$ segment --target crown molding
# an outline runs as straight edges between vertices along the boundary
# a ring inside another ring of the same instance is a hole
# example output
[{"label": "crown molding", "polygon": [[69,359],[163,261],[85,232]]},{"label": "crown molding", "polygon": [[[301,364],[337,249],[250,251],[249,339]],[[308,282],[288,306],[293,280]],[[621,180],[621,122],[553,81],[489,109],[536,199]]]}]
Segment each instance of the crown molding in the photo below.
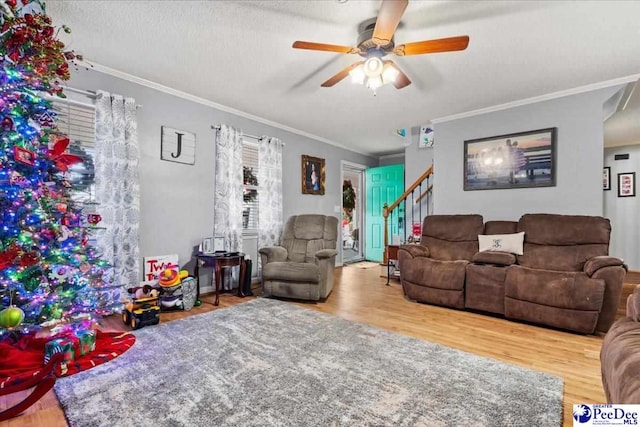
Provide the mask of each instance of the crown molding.
[{"label": "crown molding", "polygon": [[640,73],[628,76],[587,85],[534,97],[519,100],[466,112],[438,118],[431,120],[433,124],[441,123],[493,112],[509,109],[522,106],[550,100],[591,91],[632,82],[640,80]]},{"label": "crown molding", "polygon": [[317,135],[257,116],[251,114],[201,97],[169,87],[110,67],[99,64],[89,60],[78,61],[78,64],[91,70],[106,74],[171,95],[193,102],[207,106],[267,125],[337,147],[352,152],[370,157],[379,157],[368,153],[361,152],[353,149],[342,144]]}]

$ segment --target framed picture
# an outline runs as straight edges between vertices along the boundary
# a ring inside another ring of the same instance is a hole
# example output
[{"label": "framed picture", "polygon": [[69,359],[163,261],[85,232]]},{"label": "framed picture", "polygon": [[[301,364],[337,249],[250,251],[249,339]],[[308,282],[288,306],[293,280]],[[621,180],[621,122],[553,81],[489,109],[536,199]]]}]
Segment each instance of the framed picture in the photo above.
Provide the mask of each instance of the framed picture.
[{"label": "framed picture", "polygon": [[213,252],[224,252],[225,250],[225,238],[220,236],[217,236],[213,238]]},{"label": "framed picture", "polygon": [[543,129],[464,141],[464,162],[463,179],[465,191],[474,190],[505,189],[556,186],[556,128]]},{"label": "framed picture", "polygon": [[611,176],[610,178],[611,168],[609,167],[604,167],[603,170],[603,190],[611,190]]},{"label": "framed picture", "polygon": [[302,155],[302,194],[308,194],[325,195],[325,160],[320,158]]},{"label": "framed picture", "polygon": [[213,243],[214,239],[213,237],[203,238],[201,245],[201,252],[204,253],[213,253]]},{"label": "framed picture", "polygon": [[434,143],[434,131],[432,127],[428,125],[420,126],[420,137],[418,145],[419,148],[428,148],[433,147]]},{"label": "framed picture", "polygon": [[618,176],[618,197],[635,197],[635,172],[627,172],[625,173],[620,173],[616,176]]}]

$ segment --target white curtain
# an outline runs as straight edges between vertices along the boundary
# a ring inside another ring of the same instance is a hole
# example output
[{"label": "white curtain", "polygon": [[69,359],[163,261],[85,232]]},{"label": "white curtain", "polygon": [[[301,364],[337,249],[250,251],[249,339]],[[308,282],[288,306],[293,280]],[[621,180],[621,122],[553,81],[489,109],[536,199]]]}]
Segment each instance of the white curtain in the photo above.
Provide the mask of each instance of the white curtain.
[{"label": "white curtain", "polygon": [[242,167],[242,131],[222,124],[216,135],[215,174],[214,219],[214,232],[216,236],[223,236],[225,240],[225,248],[229,251],[242,251],[243,172]]},{"label": "white curtain", "polygon": [[97,210],[102,217],[101,225],[107,229],[96,234],[97,246],[103,253],[103,258],[114,267],[115,282],[125,287],[138,284],[140,278],[139,241],[140,197],[138,171],[139,153],[137,134],[136,105],[134,98],[124,98],[120,95],[114,95],[99,90],[96,102],[96,133],[95,178]]},{"label": "white curtain", "polygon": [[[258,248],[279,244],[283,226],[282,156],[283,142],[276,138],[263,137],[259,140],[258,147],[258,154],[259,172],[258,176],[259,190],[259,203],[260,201],[258,224]],[[259,274],[261,271],[260,257],[258,257],[257,266]]]}]

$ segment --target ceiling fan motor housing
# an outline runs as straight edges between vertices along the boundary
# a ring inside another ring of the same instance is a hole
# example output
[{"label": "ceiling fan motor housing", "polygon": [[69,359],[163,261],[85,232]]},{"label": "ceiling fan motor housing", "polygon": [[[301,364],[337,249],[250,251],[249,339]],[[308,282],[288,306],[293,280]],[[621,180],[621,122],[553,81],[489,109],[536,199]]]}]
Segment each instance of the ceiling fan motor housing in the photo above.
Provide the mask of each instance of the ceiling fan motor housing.
[{"label": "ceiling fan motor housing", "polygon": [[362,23],[359,27],[359,36],[357,40],[357,46],[360,50],[360,55],[364,57],[377,56],[381,57],[392,51],[395,45],[394,42],[394,37],[386,46],[379,46],[374,43],[372,39],[373,34],[376,23],[376,18],[373,18]]}]

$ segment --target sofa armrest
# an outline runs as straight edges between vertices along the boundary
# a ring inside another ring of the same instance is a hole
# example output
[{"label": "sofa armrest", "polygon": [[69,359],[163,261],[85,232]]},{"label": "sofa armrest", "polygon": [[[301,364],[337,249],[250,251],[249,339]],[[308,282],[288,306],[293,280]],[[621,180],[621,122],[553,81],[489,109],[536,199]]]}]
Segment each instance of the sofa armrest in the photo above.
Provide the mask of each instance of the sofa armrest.
[{"label": "sofa armrest", "polygon": [[[287,260],[288,255],[288,251],[284,247],[276,246],[270,247],[264,247],[259,249],[259,252],[262,256],[262,260],[263,264],[273,262],[283,262]],[[266,262],[264,261],[266,257]]]},{"label": "sofa armrest", "polygon": [[597,256],[587,260],[584,266],[583,270],[590,278],[598,270],[602,268],[609,267],[623,266],[624,269],[627,270],[627,266],[624,264],[623,260],[615,257],[607,256]]},{"label": "sofa armrest", "polygon": [[490,264],[502,266],[507,266],[512,265],[516,263],[516,258],[514,254],[505,252],[493,251],[482,251],[477,253],[472,257],[472,261],[477,264]]},{"label": "sofa armrest", "polygon": [[627,267],[621,260],[613,257],[602,256],[588,260],[584,268],[584,274],[593,279],[599,279],[604,281],[605,285],[602,307],[598,319],[596,327],[596,332],[607,332],[616,318],[623,286],[624,280],[626,275]]},{"label": "sofa armrest", "polygon": [[633,293],[628,296],[626,310],[626,316],[632,318],[635,322],[640,322],[640,285],[637,285],[634,290]]},{"label": "sofa armrest", "polygon": [[315,253],[315,257],[317,260],[328,259],[337,256],[338,253],[336,249],[322,249]]},{"label": "sofa armrest", "polygon": [[399,247],[399,251],[406,251],[413,257],[430,257],[430,252],[428,248],[424,246],[416,244],[412,244],[410,245],[402,245]]}]

